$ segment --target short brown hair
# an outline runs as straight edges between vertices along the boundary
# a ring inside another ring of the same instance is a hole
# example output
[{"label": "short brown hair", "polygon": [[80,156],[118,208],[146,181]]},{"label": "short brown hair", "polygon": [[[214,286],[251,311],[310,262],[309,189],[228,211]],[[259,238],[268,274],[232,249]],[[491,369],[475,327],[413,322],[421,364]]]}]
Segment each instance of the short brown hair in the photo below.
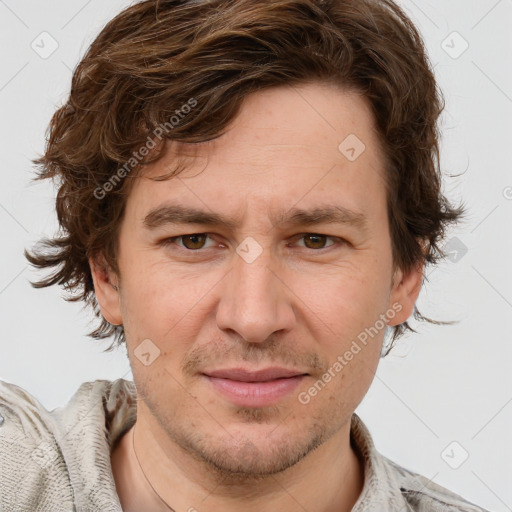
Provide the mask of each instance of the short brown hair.
[{"label": "short brown hair", "polygon": [[[442,193],[437,122],[444,105],[421,37],[410,18],[391,0],[285,0],[263,1],[245,0],[146,0],[127,8],[105,26],[74,71],[68,103],[56,111],[50,123],[45,154],[33,162],[39,166],[37,179],[56,178],[59,185],[56,208],[61,229],[57,237],[41,240],[41,246],[25,256],[37,268],[54,268],[53,273],[32,286],[62,285],[70,294],[66,299],[90,304],[101,323],[88,335],[98,340],[115,336],[109,350],[125,341],[123,327],[110,325],[101,315],[95,296],[88,258],[102,255],[109,266],[119,274],[116,258],[118,231],[132,179],[145,163],[158,159],[158,151],[142,159],[137,151],[158,133],[160,141],[203,142],[220,136],[250,93],[274,86],[326,82],[363,93],[371,106],[386,158],[388,209],[394,266],[408,270],[421,263],[435,263],[442,254],[439,245],[447,226],[462,214],[462,207],[452,208]],[[392,343],[410,326],[406,322],[394,328]],[[415,318],[428,320],[415,308]]]}]

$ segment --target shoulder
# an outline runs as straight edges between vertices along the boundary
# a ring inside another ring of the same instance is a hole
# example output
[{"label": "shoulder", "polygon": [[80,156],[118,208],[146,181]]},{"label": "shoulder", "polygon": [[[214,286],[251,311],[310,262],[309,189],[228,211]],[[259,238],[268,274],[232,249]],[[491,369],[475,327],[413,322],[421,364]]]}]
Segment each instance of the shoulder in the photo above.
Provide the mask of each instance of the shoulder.
[{"label": "shoulder", "polygon": [[135,390],[132,382],[119,379],[114,381],[101,380],[83,383],[71,398],[66,406],[49,411],[31,394],[17,385],[0,380],[0,510],[18,512],[51,510],[55,512],[74,510],[78,480],[83,476],[78,452],[83,448],[83,439],[90,439],[92,432],[98,432],[97,437],[107,446],[109,434],[117,435],[122,426],[118,413],[123,407],[133,414],[132,400]]},{"label": "shoulder", "polygon": [[0,414],[2,418],[0,421],[0,442],[12,444],[16,443],[28,445],[40,439],[48,436],[51,431],[51,417],[49,413],[35,397],[22,388],[14,384],[0,380]]},{"label": "shoulder", "polygon": [[382,456],[384,462],[388,469],[389,474],[392,475],[404,499],[410,507],[410,510],[416,512],[428,512],[432,511],[441,512],[489,512],[484,509],[466,500],[459,495],[433,482],[424,476],[407,469],[392,461],[386,457]]},{"label": "shoulder", "polygon": [[352,512],[367,512],[380,509],[385,504],[387,512],[487,512],[486,510],[464,499],[457,494],[433,482],[424,476],[406,468],[391,460],[377,450],[369,430],[358,415],[354,414],[352,418],[351,435],[354,446],[364,464],[365,478],[364,489]]},{"label": "shoulder", "polygon": [[53,434],[51,415],[36,398],[20,387],[4,381],[0,381],[0,508],[4,512],[13,511],[43,510],[51,503],[47,500],[52,496],[52,503],[58,503],[61,511],[73,510],[72,492],[66,472],[65,464]]}]

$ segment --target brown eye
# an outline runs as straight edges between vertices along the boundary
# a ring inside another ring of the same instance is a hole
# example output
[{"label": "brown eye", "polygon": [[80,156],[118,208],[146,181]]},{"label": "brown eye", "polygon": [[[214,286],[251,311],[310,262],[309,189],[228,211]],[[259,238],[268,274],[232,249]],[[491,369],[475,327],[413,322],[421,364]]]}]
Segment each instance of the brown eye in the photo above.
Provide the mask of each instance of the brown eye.
[{"label": "brown eye", "polygon": [[197,250],[203,248],[207,238],[207,234],[192,234],[190,235],[184,235],[178,238],[182,238],[183,246],[190,250]]},{"label": "brown eye", "polygon": [[321,249],[326,247],[325,244],[329,237],[325,235],[317,234],[306,234],[302,237],[304,240],[304,244],[307,248],[312,249]]}]

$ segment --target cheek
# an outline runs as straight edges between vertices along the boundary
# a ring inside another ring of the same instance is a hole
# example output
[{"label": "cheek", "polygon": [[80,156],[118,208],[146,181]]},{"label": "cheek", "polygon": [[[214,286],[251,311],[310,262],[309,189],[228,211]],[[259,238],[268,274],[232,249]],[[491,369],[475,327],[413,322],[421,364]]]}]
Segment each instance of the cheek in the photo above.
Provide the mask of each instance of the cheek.
[{"label": "cheek", "polygon": [[340,339],[346,340],[351,336],[357,336],[359,331],[374,324],[379,315],[384,312],[387,306],[390,289],[380,270],[376,272],[371,272],[360,267],[341,265],[315,274],[313,279],[297,275],[293,290],[303,303],[303,309],[314,322],[325,325],[338,344]]},{"label": "cheek", "polygon": [[122,298],[127,314],[150,319],[156,315],[160,316],[165,310],[168,314],[174,311],[178,312],[184,307],[183,302],[188,297],[194,295],[194,288],[185,274],[156,258],[152,251],[140,251],[131,253],[130,257],[120,261],[122,277]]},{"label": "cheek", "polygon": [[181,357],[196,340],[203,325],[209,304],[208,297],[220,277],[215,273],[202,273],[186,271],[168,263],[152,262],[148,259],[137,262],[132,259],[132,268],[123,277],[121,289],[121,305],[126,338],[131,354],[143,340],[149,339],[159,348],[162,359],[173,373]]}]

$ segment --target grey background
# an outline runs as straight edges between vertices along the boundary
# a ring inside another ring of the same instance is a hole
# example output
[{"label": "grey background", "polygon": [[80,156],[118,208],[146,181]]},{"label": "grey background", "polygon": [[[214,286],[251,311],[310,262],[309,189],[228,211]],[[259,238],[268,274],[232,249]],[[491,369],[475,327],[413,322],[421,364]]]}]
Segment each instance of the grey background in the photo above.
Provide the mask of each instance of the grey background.
[{"label": "grey background", "polygon": [[[442,167],[447,172],[461,176],[446,180],[446,194],[455,201],[463,198],[469,211],[466,221],[449,234],[451,258],[431,273],[418,302],[421,312],[434,318],[460,320],[454,327],[418,326],[419,333],[405,338],[389,356],[381,361],[373,386],[357,411],[369,427],[378,449],[390,458],[489,509],[501,512],[512,510],[512,373],[508,370],[512,359],[512,347],[509,322],[512,317],[512,274],[510,270],[512,203],[511,144],[512,92],[511,52],[512,0],[454,0],[450,1],[404,0],[400,2],[422,31],[448,106],[443,116]],[[92,316],[78,305],[64,302],[61,289],[32,290],[27,280],[38,277],[26,264],[21,252],[42,236],[54,234],[57,226],[53,207],[54,191],[49,183],[33,184],[31,160],[44,149],[44,131],[56,106],[66,100],[72,70],[104,23],[130,3],[125,1],[73,0],[47,2],[0,0],[0,137],[2,161],[0,167],[0,229],[1,245],[0,286],[0,378],[21,385],[50,409],[64,404],[84,380],[132,378],[124,349],[104,355],[104,346],[85,337]]]}]

